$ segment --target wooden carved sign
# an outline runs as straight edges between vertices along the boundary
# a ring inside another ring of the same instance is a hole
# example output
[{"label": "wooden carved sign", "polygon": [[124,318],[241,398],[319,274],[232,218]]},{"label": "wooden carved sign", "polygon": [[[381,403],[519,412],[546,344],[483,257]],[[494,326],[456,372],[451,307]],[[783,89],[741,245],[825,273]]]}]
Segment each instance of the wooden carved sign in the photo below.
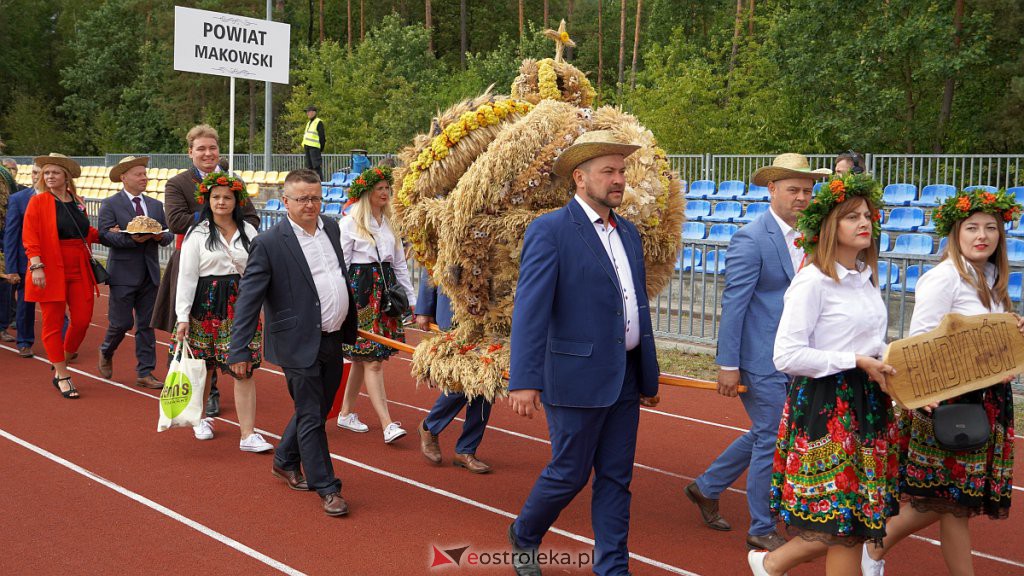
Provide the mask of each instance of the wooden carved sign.
[{"label": "wooden carved sign", "polygon": [[896,375],[885,379],[890,395],[902,408],[912,409],[948,399],[1001,382],[1006,377],[1024,372],[1024,336],[1018,331],[1016,316],[1007,313],[970,316],[947,314],[937,328],[925,333],[893,342],[888,347],[882,361],[896,368]]}]

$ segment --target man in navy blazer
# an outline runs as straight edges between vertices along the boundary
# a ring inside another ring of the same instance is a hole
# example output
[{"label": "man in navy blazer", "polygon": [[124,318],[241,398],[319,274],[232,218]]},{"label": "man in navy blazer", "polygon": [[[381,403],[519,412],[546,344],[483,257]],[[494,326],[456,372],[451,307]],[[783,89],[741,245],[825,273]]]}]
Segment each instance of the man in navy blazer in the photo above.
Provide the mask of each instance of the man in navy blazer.
[{"label": "man in navy blazer", "polygon": [[593,470],[592,520],[595,537],[594,573],[601,575],[628,574],[628,535],[632,476],[641,398],[653,398],[657,395],[659,371],[646,289],[646,275],[641,240],[636,228],[611,210],[621,204],[625,185],[625,158],[639,147],[618,142],[609,130],[584,133],[555,160],[554,173],[573,182],[576,194],[565,207],[537,218],[526,230],[512,320],[509,395],[514,411],[529,418],[544,405],[552,448],[552,458],[536,482],[518,517],[508,530],[517,574],[540,574],[536,549],[559,514],[587,483]]},{"label": "man in navy blazer", "polygon": [[108,328],[100,348],[98,370],[101,376],[111,379],[113,367],[112,357],[128,332],[135,325],[136,386],[158,390],[163,384],[151,375],[156,366],[155,336],[152,324],[153,311],[160,279],[159,247],[169,245],[174,238],[170,232],[130,235],[123,233],[134,218],[145,216],[157,221],[162,230],[166,229],[166,220],[162,203],[144,194],[148,182],[147,169],[149,158],[129,156],[110,169],[109,180],[124,185],[121,191],[103,200],[98,215],[98,227],[103,243],[110,247],[106,268],[110,274],[109,287]]},{"label": "man in navy blazer", "polygon": [[716,361],[719,366],[718,392],[735,398],[740,382],[747,387],[747,392],[739,395],[751,421],[750,430],[738,438],[699,476],[685,488],[685,495],[697,505],[706,525],[715,530],[731,530],[731,526],[718,512],[719,495],[748,469],[746,490],[751,522],[746,541],[750,548],[774,550],[786,542],[777,532],[769,510],[769,494],[772,465],[779,424],[787,393],[788,377],[776,369],[773,360],[774,342],[783,307],[783,297],[803,257],[803,251],[794,244],[798,234],[794,228],[799,214],[809,204],[815,180],[827,177],[826,173],[810,171],[808,160],[800,154],[782,154],[771,165],[760,168],[750,177],[753,184],[768,187],[771,199],[769,211],[742,228],[732,237],[728,247]]},{"label": "man in navy blazer", "polygon": [[[28,262],[22,238],[23,223],[26,210],[30,200],[36,192],[33,187],[27,187],[11,195],[9,199],[3,238],[4,248],[5,266],[8,273],[17,273],[21,281],[15,286],[16,298],[16,344],[19,356],[23,358],[33,358],[32,347],[34,343],[35,302],[25,302],[25,281]],[[37,181],[41,169],[33,164],[32,171],[32,181]]]},{"label": "man in navy blazer", "polygon": [[[476,458],[476,452],[483,437],[493,404],[479,397],[474,404],[468,406],[461,434],[457,442],[453,464],[477,474],[487,473],[492,469],[489,465]],[[443,461],[437,437],[469,402],[468,396],[461,393],[442,393],[428,414],[418,425],[421,451],[427,460],[438,465]],[[418,295],[415,320],[419,329],[429,333],[431,323],[435,321],[439,328],[446,331],[451,328],[453,318],[450,299],[430,281],[425,274],[421,281]]]},{"label": "man in navy blazer", "polygon": [[249,373],[248,346],[256,332],[261,308],[265,316],[264,355],[267,360],[282,367],[296,409],[275,452],[272,473],[296,490],[314,490],[320,495],[324,512],[330,516],[347,515],[348,507],[341,495],[341,481],[335,477],[325,430],[325,422],[343,375],[342,344],[355,344],[357,328],[357,313],[340,242],[340,228],[334,219],[320,217],[321,190],[319,175],[308,168],[290,172],[285,178],[283,198],[289,216],[255,238],[240,285],[231,337],[229,361],[235,374]]}]

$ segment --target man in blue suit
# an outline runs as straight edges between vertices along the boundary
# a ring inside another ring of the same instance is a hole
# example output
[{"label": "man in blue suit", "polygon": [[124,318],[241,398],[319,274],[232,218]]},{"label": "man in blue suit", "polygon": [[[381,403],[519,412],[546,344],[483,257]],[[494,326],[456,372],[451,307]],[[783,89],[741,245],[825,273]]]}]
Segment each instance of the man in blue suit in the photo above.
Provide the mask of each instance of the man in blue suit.
[{"label": "man in blue suit", "polygon": [[509,396],[514,411],[530,418],[544,406],[552,448],[552,459],[539,477],[509,533],[517,574],[540,574],[536,549],[560,513],[587,483],[593,470],[592,522],[595,539],[594,573],[601,575],[628,574],[628,536],[631,495],[630,491],[641,399],[657,395],[659,371],[646,291],[646,276],[641,239],[634,225],[612,212],[621,204],[625,185],[625,158],[639,147],[618,142],[610,130],[584,133],[554,163],[554,174],[572,181],[576,195],[565,207],[537,218],[526,230],[512,320]]},{"label": "man in blue suit", "polygon": [[[483,437],[493,404],[480,397],[475,403],[467,408],[462,433],[457,442],[453,464],[476,474],[482,474],[491,471],[490,466],[476,458],[476,451]],[[437,437],[454,419],[462,409],[469,403],[469,399],[463,393],[442,393],[426,417],[420,423],[418,427],[422,454],[432,463],[441,464],[442,457]],[[441,330],[449,330],[452,325],[451,301],[446,295],[433,285],[425,274],[421,282],[417,299],[416,324],[422,331],[429,332],[431,323],[435,321]]]},{"label": "man in blue suit", "polygon": [[152,321],[153,311],[160,279],[159,246],[168,246],[174,238],[170,232],[130,235],[123,233],[134,218],[144,216],[155,220],[163,231],[167,227],[162,203],[144,194],[148,181],[146,170],[150,158],[128,156],[111,169],[109,176],[111,181],[123,184],[123,190],[103,200],[98,215],[98,227],[101,238],[110,248],[107,264],[110,280],[108,319],[109,323],[99,354],[98,371],[105,378],[112,378],[112,357],[128,331],[135,325],[136,385],[152,389],[162,388],[163,384],[151,375],[156,363],[155,337]]},{"label": "man in blue suit", "polygon": [[731,530],[731,525],[718,513],[719,495],[748,469],[746,490],[751,523],[746,541],[750,548],[774,550],[786,542],[777,532],[769,510],[769,493],[773,458],[779,425],[787,391],[788,377],[776,369],[772,359],[775,337],[783,307],[783,297],[803,258],[803,251],[794,244],[798,234],[794,229],[799,214],[809,204],[815,180],[823,179],[827,174],[810,170],[807,158],[798,154],[782,154],[771,165],[758,169],[751,177],[752,184],[768,187],[771,199],[769,210],[738,231],[732,238],[728,247],[716,362],[719,366],[718,390],[723,396],[734,397],[741,382],[748,390],[739,396],[751,421],[750,430],[738,438],[692,483],[685,487],[685,495],[698,506],[705,524],[715,530]]},{"label": "man in blue suit", "polygon": [[[26,256],[22,239],[22,231],[25,212],[31,198],[36,192],[34,188],[27,187],[12,195],[9,199],[3,238],[6,270],[11,274],[18,273],[20,281],[15,287],[16,299],[16,344],[19,356],[23,358],[33,358],[32,349],[34,342],[35,302],[25,302],[24,292],[28,261]],[[36,183],[41,168],[32,165],[32,180]]]}]

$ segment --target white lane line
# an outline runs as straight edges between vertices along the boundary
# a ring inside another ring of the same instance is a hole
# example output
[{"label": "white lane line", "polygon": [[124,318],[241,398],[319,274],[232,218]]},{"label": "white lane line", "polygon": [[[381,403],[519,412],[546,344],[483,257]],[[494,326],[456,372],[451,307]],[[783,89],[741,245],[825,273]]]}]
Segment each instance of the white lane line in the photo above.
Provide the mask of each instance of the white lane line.
[{"label": "white lane line", "polygon": [[198,532],[264,564],[282,573],[294,576],[304,576],[304,573],[245,545],[217,531],[187,517],[124,487],[4,430],[0,428],[0,436],[76,473],[100,484],[130,499],[193,529]]}]

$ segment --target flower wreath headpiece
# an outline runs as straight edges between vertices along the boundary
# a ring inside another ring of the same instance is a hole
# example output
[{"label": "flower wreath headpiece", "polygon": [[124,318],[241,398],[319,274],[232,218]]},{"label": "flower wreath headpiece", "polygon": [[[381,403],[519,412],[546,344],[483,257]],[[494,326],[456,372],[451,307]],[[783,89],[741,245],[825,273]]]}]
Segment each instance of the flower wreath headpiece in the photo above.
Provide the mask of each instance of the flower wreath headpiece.
[{"label": "flower wreath headpiece", "polygon": [[244,183],[238,178],[227,173],[221,172],[212,172],[205,177],[197,187],[195,194],[196,201],[200,204],[205,204],[212,188],[218,186],[227,186],[234,194],[239,205],[243,206],[248,198],[248,194]]},{"label": "flower wreath headpiece", "polygon": [[357,200],[368,191],[372,190],[375,185],[381,181],[386,180],[389,184],[393,184],[392,168],[384,166],[380,167],[372,167],[364,170],[356,180],[351,184],[348,193],[349,200]]},{"label": "flower wreath headpiece", "polygon": [[991,214],[1005,222],[1010,222],[1014,220],[1021,214],[1022,208],[1014,195],[1002,190],[995,193],[982,191],[966,192],[961,191],[949,198],[939,207],[934,210],[932,216],[936,234],[940,237],[948,236],[953,226],[958,222],[979,211]]},{"label": "flower wreath headpiece", "polygon": [[833,208],[839,204],[855,197],[865,197],[874,208],[872,231],[872,238],[878,238],[881,230],[879,208],[882,204],[882,188],[870,175],[848,173],[842,176],[837,176],[823,185],[815,197],[799,217],[796,228],[802,233],[794,243],[808,254],[812,253],[818,244],[821,226]]}]

